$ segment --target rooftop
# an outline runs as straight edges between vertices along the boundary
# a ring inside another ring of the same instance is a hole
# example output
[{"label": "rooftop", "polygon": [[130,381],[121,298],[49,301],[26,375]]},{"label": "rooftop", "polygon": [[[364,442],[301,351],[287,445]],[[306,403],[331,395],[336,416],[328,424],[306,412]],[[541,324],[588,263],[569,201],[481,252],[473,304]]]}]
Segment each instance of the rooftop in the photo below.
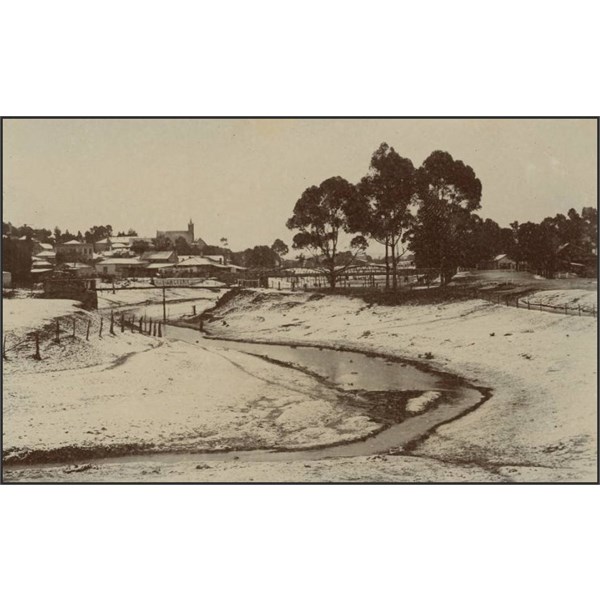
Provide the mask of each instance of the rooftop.
[{"label": "rooftop", "polygon": [[116,265],[121,265],[138,266],[142,267],[147,265],[146,261],[142,261],[136,258],[108,258],[99,262],[97,266]]}]

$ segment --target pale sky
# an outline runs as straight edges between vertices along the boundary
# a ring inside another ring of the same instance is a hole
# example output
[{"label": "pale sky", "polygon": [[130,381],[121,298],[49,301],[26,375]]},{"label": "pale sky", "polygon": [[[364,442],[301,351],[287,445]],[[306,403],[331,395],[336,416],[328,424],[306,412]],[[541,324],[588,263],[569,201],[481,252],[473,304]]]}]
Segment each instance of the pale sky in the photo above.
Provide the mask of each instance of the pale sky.
[{"label": "pale sky", "polygon": [[[225,236],[234,251],[280,239],[291,245],[292,233],[284,226],[303,190],[337,174],[355,183],[366,173],[372,153],[384,140],[418,167],[433,150],[444,150],[473,167],[483,186],[481,217],[490,217],[505,227],[512,221],[537,221],[554,214],[597,204],[597,131],[596,120],[374,119],[283,119],[263,120],[241,119],[203,120],[161,119],[3,120],[3,220],[31,226],[85,231],[93,225],[111,224],[115,232],[133,227],[140,235],[154,237],[156,230],[185,229],[189,218],[194,219],[196,235],[215,245]],[[380,247],[375,244],[369,252],[378,255]]]}]

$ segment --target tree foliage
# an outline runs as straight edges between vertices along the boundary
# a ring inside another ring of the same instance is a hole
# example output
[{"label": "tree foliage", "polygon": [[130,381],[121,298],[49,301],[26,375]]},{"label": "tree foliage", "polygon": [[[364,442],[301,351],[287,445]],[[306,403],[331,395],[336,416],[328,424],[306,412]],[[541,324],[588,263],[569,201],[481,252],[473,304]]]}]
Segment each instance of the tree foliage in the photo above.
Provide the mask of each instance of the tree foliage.
[{"label": "tree foliage", "polygon": [[232,258],[234,263],[251,269],[266,270],[272,269],[278,266],[280,259],[279,255],[270,247],[265,245],[261,245],[249,248],[241,252],[233,253]]},{"label": "tree foliage", "polygon": [[392,147],[383,142],[372,156],[368,174],[358,183],[358,189],[362,202],[359,203],[359,210],[355,211],[351,217],[357,221],[352,223],[353,227],[385,246],[386,288],[390,283],[390,267],[392,276],[392,288],[396,289],[398,281],[397,274],[397,265],[399,257],[398,247],[413,218],[410,210],[416,191],[415,169],[411,160],[400,156]]},{"label": "tree foliage", "polygon": [[98,242],[106,238],[113,236],[113,230],[111,225],[94,225],[89,230],[84,233],[84,238],[86,242],[91,243]]},{"label": "tree foliage", "polygon": [[174,244],[174,248],[177,252],[178,255],[188,255],[192,254],[192,248],[185,238],[182,235],[176,238]]},{"label": "tree foliage", "polygon": [[[356,213],[360,212],[360,199],[354,186],[341,177],[337,176],[323,181],[320,185],[307,188],[295,205],[292,216],[287,223],[287,228],[300,230],[293,238],[293,249],[306,249],[319,257],[319,264],[326,273],[331,287],[335,288],[338,275],[350,266],[352,260],[342,266],[337,266],[336,258],[340,250],[340,234],[358,232]],[[355,254],[367,246],[366,239],[361,234],[351,240],[350,245]]]},{"label": "tree foliage", "polygon": [[447,152],[436,150],[428,157],[417,171],[416,180],[419,207],[416,222],[410,234],[410,249],[414,252],[417,266],[439,269],[442,285],[446,284],[464,259],[465,253],[465,243],[472,224],[470,220],[471,213],[480,208],[482,185],[472,168],[461,161],[455,159]]},{"label": "tree foliage", "polygon": [[171,239],[165,236],[158,236],[157,238],[153,238],[152,242],[154,247],[157,251],[161,251],[172,250],[174,247],[173,243]]},{"label": "tree foliage", "polygon": [[289,250],[288,246],[280,239],[276,239],[271,246],[271,250],[275,252],[281,258],[287,254],[288,254]]}]

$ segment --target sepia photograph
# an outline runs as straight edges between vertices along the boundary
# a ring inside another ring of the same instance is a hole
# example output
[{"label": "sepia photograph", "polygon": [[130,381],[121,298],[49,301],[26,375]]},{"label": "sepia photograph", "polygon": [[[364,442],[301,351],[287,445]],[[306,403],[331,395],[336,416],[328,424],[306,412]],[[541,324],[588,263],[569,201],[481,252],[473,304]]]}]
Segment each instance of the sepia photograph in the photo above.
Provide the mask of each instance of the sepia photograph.
[{"label": "sepia photograph", "polygon": [[22,118],[2,119],[2,483],[56,483],[407,483],[598,483],[597,312],[598,119],[594,118],[251,118]]}]

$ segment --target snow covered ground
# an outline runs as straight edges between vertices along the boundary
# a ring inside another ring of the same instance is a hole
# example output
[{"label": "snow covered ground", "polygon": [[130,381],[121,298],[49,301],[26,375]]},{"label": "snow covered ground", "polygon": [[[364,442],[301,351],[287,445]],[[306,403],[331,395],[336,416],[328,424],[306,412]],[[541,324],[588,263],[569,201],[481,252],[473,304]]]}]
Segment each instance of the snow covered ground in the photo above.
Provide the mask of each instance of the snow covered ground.
[{"label": "snow covered ground", "polygon": [[[596,374],[597,364],[597,321],[590,317],[569,316],[505,307],[478,300],[427,305],[395,306],[368,305],[360,299],[340,296],[262,291],[240,295],[214,313],[217,319],[208,327],[215,336],[319,345],[375,351],[401,357],[420,359],[431,353],[430,363],[439,369],[465,376],[473,383],[494,389],[492,398],[475,411],[454,422],[440,427],[413,452],[418,455],[441,459],[450,464],[471,464],[511,468],[514,480],[531,480],[531,469],[543,469],[547,479],[564,478],[566,469],[573,481],[596,479],[597,402]],[[571,290],[561,293],[561,299],[583,297],[590,303],[596,298],[593,294]]]},{"label": "snow covered ground", "polygon": [[[79,334],[74,340],[66,335],[58,346],[50,339],[44,341],[41,361],[35,361],[24,353],[4,362],[4,460],[69,460],[83,457],[150,451],[219,450],[270,447],[298,448],[352,440],[380,429],[380,425],[363,416],[358,409],[344,402],[337,390],[300,371],[272,364],[262,359],[232,350],[208,350],[188,343],[126,332],[108,336],[105,325],[105,336],[91,335],[89,342]],[[54,317],[76,314],[82,325],[90,320],[97,326],[99,316],[77,310],[72,304],[61,302],[43,312]],[[16,303],[8,314],[17,314],[19,309]],[[51,300],[36,300],[41,308]],[[15,329],[14,322],[8,321],[6,327]],[[22,326],[25,320],[22,316],[16,321]]]},{"label": "snow covered ground", "polygon": [[559,289],[553,290],[540,291],[526,297],[530,304],[542,304],[559,307],[567,306],[570,309],[576,309],[580,307],[587,312],[597,308],[597,291],[570,289]]},{"label": "snow covered ground", "polygon": [[[163,315],[162,301],[163,297],[161,289],[150,288],[146,290],[131,290],[127,289],[118,291],[114,294],[110,291],[103,291],[98,293],[98,308],[105,311],[111,310],[122,311],[138,317],[142,316],[153,319],[162,319]],[[166,290],[166,315],[168,320],[191,316],[195,306],[197,315],[212,307],[218,299],[224,294],[226,290],[214,289],[195,289],[175,288]]]},{"label": "snow covered ground", "polygon": [[3,298],[2,302],[3,312],[3,333],[9,336],[19,337],[43,327],[52,322],[55,318],[73,315],[79,308],[70,300],[26,298]]},{"label": "snow covered ground", "polygon": [[[98,308],[102,309],[122,306],[155,303],[162,303],[163,295],[162,289],[152,288],[146,289],[122,289],[118,290],[113,294],[112,290],[98,290]],[[200,300],[207,300],[213,303],[223,294],[219,289],[170,288],[165,291],[166,302],[197,299]]]},{"label": "snow covered ground", "polygon": [[[475,384],[493,389],[492,397],[473,412],[440,427],[407,454],[395,456],[259,461],[240,460],[204,461],[176,457],[161,461],[153,457],[87,464],[85,458],[127,452],[189,451],[278,447],[300,448],[352,440],[378,430],[378,425],[341,400],[338,391],[299,371],[288,369],[234,350],[202,349],[188,343],[128,333],[98,337],[99,314],[82,311],[68,301],[46,301],[23,310],[5,300],[5,331],[23,331],[57,316],[78,319],[78,338],[58,346],[45,339],[41,363],[23,355],[4,362],[4,448],[9,458],[56,458],[63,466],[6,469],[6,480],[81,481],[594,481],[596,476],[596,319],[508,308],[478,300],[427,305],[391,306],[369,305],[357,298],[260,290],[243,292],[215,311],[216,320],[206,325],[213,334],[224,337],[357,349],[424,361],[441,370],[465,376]],[[411,402],[416,413],[437,399],[427,392]],[[593,302],[596,296],[570,289],[572,302]],[[81,331],[90,319],[97,333],[86,343]]]},{"label": "snow covered ground", "polygon": [[[110,363],[132,353],[145,351],[162,343],[158,338],[132,333],[128,330],[123,333],[115,326],[115,335],[110,335],[108,319],[96,312],[83,310],[78,303],[71,300],[4,298],[3,303],[3,333],[6,337],[6,352],[7,360],[3,360],[5,406],[10,390],[10,381],[27,373],[37,374],[55,371],[71,370]],[[40,361],[31,359],[36,348],[31,334],[37,330],[40,334]],[[59,344],[55,342],[56,323],[58,319],[60,329]],[[38,391],[45,389],[42,382]],[[75,337],[73,338],[73,322],[75,326]],[[89,327],[89,340],[85,341]]]}]

